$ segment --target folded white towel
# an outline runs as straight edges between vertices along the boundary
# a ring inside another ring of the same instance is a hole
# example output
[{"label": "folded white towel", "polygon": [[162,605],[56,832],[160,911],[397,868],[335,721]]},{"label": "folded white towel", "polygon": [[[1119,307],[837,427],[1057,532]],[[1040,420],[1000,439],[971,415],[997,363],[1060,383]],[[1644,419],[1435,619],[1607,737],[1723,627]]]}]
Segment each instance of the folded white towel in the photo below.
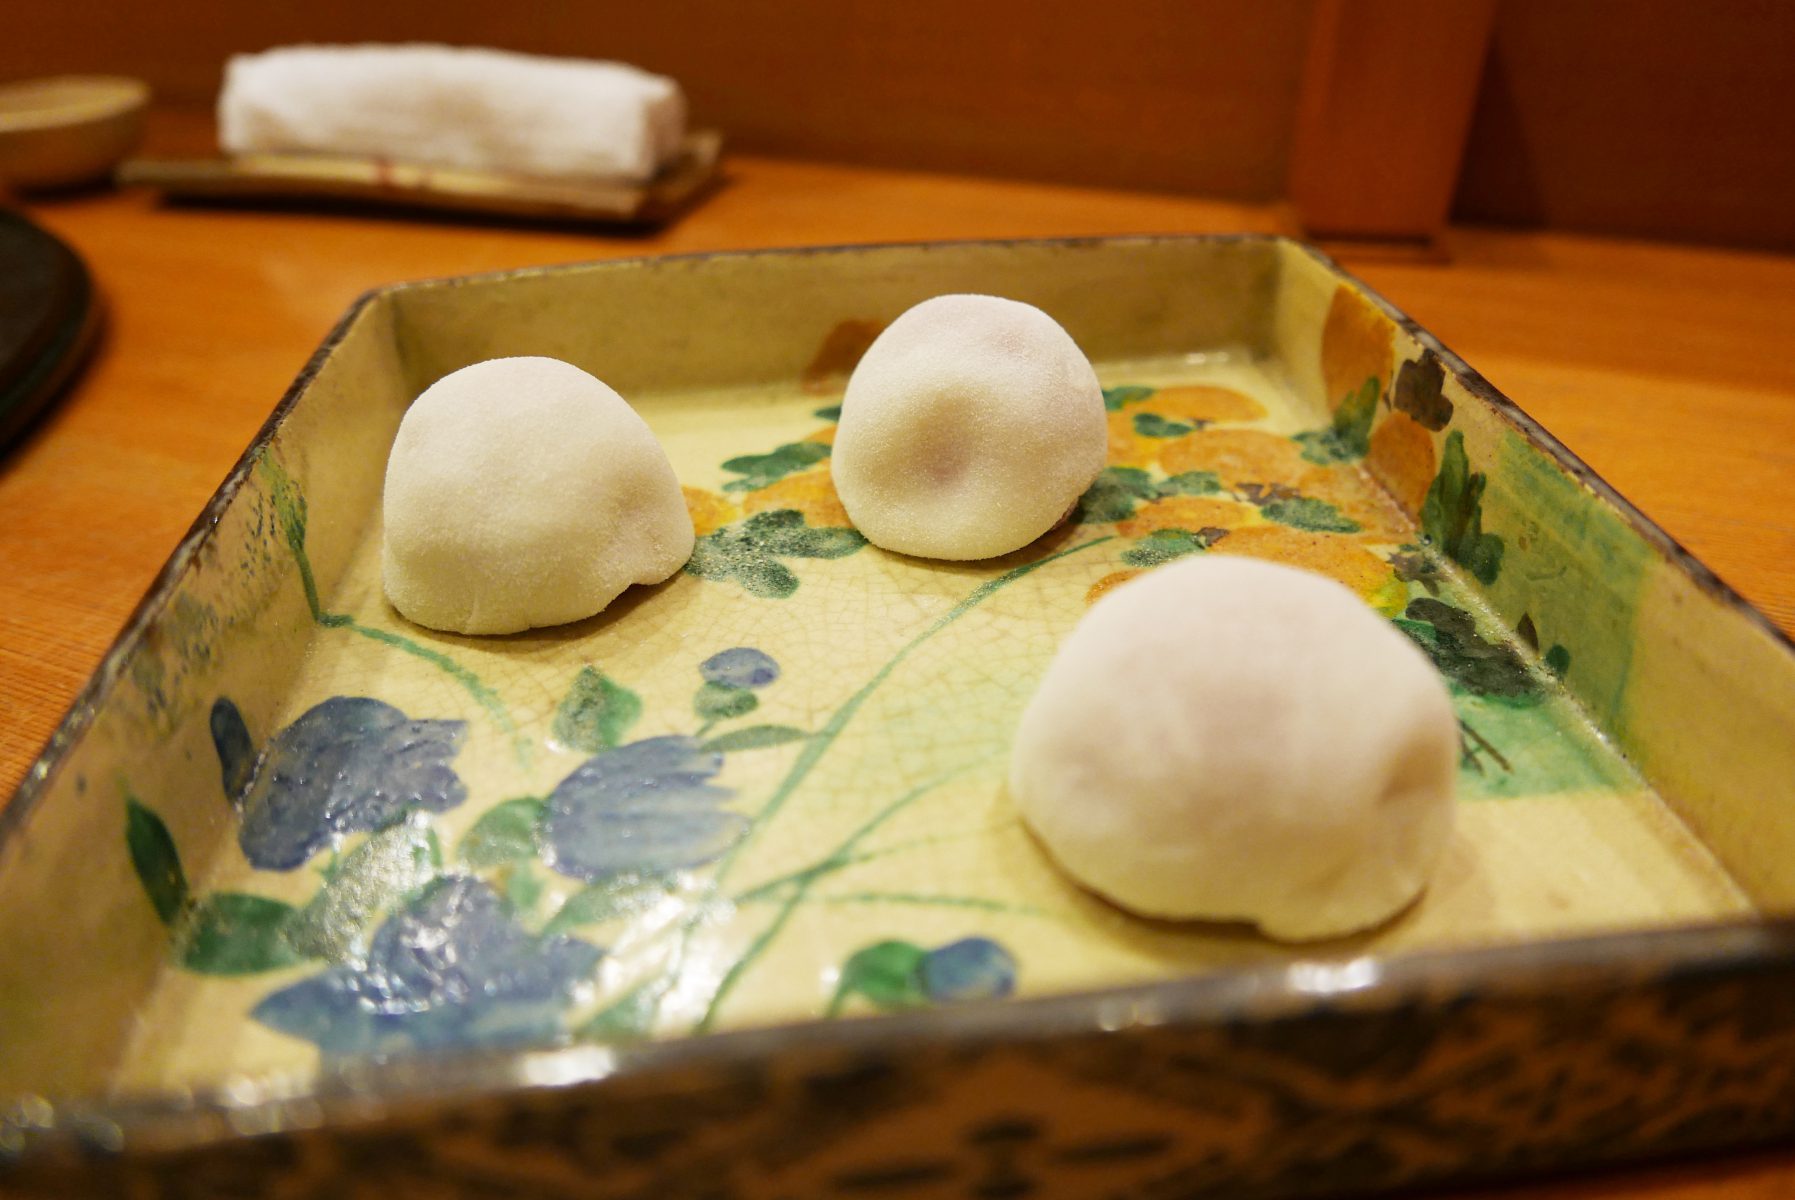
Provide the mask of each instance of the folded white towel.
[{"label": "folded white towel", "polygon": [[646,180],[676,153],[684,133],[685,101],[676,82],[623,64],[434,45],[291,46],[230,59],[219,103],[220,141],[227,154],[311,153],[373,156],[434,165],[544,176]]}]

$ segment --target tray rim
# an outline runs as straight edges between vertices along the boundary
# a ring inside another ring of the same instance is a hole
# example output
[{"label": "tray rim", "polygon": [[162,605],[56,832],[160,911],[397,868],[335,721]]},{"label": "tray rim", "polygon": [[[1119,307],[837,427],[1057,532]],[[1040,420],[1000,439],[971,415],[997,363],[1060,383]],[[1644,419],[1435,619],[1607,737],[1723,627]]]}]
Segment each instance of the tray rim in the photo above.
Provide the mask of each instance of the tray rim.
[{"label": "tray rim", "polygon": [[[621,1046],[567,1041],[547,1048],[455,1052],[319,1068],[312,1073],[223,1080],[203,1087],[71,1097],[0,1094],[0,1113],[34,1113],[21,1149],[0,1148],[0,1180],[10,1166],[67,1152],[160,1151],[201,1147],[263,1133],[378,1124],[406,1111],[517,1093],[562,1089],[696,1065],[719,1066],[764,1060],[779,1052],[890,1049],[922,1043],[993,1047],[1117,1029],[1118,1010],[1132,1014],[1121,1026],[1197,1026],[1230,1016],[1264,1020],[1345,1001],[1355,1011],[1388,1010],[1426,995],[1529,994],[1544,986],[1587,990],[1631,977],[1725,975],[1795,969],[1795,919],[1758,916],[1709,920],[1481,947],[1351,955],[1302,950],[1288,963],[1217,969],[1162,982],[860,1018],[847,1022],[795,1022]],[[0,850],[17,835],[116,685],[125,660],[136,650],[292,409],[357,321],[382,300],[410,291],[612,267],[627,270],[652,264],[967,248],[1081,248],[1169,243],[1258,244],[1297,251],[1355,287],[1455,375],[1467,390],[1617,512],[1667,563],[1768,634],[1783,653],[1795,656],[1795,640],[1610,485],[1529,414],[1408,315],[1317,247],[1281,233],[1214,233],[880,242],[630,256],[397,282],[370,289],[355,299],[314,350],[164,563],[0,813]],[[1333,982],[1291,979],[1294,965],[1367,964]]]}]

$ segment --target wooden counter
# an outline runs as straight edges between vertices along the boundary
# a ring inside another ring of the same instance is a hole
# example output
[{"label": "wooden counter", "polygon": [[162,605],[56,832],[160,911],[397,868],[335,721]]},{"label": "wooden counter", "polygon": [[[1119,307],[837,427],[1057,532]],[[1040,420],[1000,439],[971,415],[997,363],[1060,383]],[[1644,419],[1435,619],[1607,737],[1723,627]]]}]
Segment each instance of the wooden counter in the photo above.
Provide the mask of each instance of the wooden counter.
[{"label": "wooden counter", "polygon": [[[609,257],[783,245],[1145,232],[1282,230],[1279,210],[1183,198],[732,157],[725,187],[673,228],[651,237],[609,238],[578,232],[356,216],[162,208],[147,194],[103,194],[26,205],[27,214],[71,243],[88,261],[108,307],[108,327],[95,361],[66,398],[0,462],[0,793],[8,796],[170,551],[331,324],[362,290],[393,281]],[[1441,337],[1786,630],[1795,630],[1795,259],[1554,235],[1459,230],[1450,235],[1448,263],[1347,258],[1347,266]],[[1530,1197],[1765,1198],[1795,1194],[1795,1153],[1617,1173],[1523,1190]]]}]

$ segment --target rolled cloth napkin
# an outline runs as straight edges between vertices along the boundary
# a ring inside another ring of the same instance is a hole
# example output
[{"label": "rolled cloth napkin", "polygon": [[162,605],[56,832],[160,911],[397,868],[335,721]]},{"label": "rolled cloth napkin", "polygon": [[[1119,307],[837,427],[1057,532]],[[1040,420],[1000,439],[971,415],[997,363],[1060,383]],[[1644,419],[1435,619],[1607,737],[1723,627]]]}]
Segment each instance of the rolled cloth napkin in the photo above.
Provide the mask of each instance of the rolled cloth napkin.
[{"label": "rolled cloth napkin", "polygon": [[435,45],[289,46],[230,59],[219,103],[220,142],[227,154],[310,153],[367,156],[450,167],[549,176],[645,181],[676,154],[684,133],[685,103],[677,82],[624,64]]}]

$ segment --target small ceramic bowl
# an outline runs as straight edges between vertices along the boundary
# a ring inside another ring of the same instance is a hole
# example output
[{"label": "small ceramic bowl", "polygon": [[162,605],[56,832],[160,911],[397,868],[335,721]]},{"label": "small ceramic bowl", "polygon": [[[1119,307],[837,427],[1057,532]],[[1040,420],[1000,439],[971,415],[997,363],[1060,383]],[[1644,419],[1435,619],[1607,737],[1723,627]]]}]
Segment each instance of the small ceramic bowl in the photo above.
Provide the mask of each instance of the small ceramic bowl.
[{"label": "small ceramic bowl", "polygon": [[147,85],[136,79],[104,76],[63,76],[0,84],[0,181],[22,189],[63,187],[102,179],[136,146],[142,134],[143,116],[150,93]]}]

